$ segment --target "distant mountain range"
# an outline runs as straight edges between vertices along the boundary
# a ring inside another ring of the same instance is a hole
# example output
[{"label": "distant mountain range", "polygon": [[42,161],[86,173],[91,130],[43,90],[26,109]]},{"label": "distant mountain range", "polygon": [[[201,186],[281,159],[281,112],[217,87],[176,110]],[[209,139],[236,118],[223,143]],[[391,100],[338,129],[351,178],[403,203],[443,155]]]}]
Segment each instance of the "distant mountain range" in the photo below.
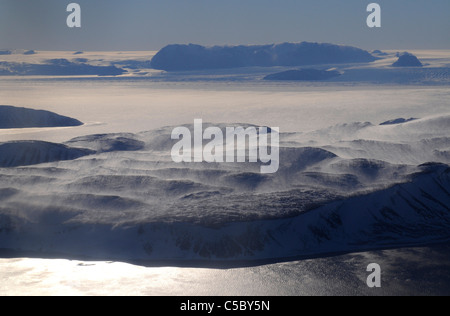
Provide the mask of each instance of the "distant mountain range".
[{"label": "distant mountain range", "polygon": [[46,61],[43,63],[34,64],[28,63],[6,62],[0,62],[0,76],[15,76],[20,75],[24,76],[28,75],[61,76],[91,75],[106,76],[117,76],[125,73],[126,71],[113,66],[98,66],[90,65],[85,62],[88,60],[80,60],[70,61],[66,59],[51,59]]}]

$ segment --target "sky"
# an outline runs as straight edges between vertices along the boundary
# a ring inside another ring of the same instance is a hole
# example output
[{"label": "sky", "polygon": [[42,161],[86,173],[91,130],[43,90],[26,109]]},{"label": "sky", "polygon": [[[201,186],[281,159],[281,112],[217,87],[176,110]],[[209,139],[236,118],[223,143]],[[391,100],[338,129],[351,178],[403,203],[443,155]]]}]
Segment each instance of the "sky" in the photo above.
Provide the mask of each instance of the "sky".
[{"label": "sky", "polygon": [[[207,45],[265,44],[309,41],[351,45],[367,49],[450,49],[450,0],[444,0],[222,0],[41,0],[0,0],[0,49],[72,50],[95,51],[122,50],[158,50],[169,44],[180,43],[191,43]],[[377,2],[381,7],[382,28],[367,28],[366,20],[369,13],[365,10],[370,2]],[[81,5],[81,28],[68,28],[66,24],[68,13],[65,8],[71,1]]]}]

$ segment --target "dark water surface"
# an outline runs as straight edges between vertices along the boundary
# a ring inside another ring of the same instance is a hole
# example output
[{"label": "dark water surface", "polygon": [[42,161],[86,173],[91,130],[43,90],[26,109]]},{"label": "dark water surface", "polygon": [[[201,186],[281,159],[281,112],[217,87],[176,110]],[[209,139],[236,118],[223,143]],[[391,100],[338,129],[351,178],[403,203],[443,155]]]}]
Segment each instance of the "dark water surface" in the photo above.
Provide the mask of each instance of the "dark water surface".
[{"label": "dark water surface", "polygon": [[[250,267],[226,269],[167,267],[146,267],[116,262],[98,262],[52,259],[10,258],[0,259],[0,295],[186,295],[190,296],[217,295],[293,295],[450,295],[450,243],[423,247],[384,250],[347,254],[338,256],[270,264]],[[381,267],[381,288],[369,288],[366,283],[369,273],[365,271],[370,263],[378,263]]]}]

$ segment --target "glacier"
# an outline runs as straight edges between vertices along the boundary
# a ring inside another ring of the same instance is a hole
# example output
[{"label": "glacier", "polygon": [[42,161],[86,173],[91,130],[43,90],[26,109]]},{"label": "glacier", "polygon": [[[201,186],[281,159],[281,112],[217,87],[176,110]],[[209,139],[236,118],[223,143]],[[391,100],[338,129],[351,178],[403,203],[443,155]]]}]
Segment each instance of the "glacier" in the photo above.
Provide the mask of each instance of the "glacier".
[{"label": "glacier", "polygon": [[98,66],[87,64],[84,60],[80,59],[71,61],[63,58],[59,58],[55,59],[50,59],[40,63],[9,62],[4,61],[0,61],[0,76],[32,76],[36,75],[51,76],[74,76],[85,75],[108,76],[115,76],[125,74],[123,73],[127,72],[114,66]]},{"label": "glacier", "polygon": [[313,69],[302,69],[298,70],[290,70],[282,72],[269,75],[263,78],[266,80],[278,80],[299,81],[316,81],[327,80],[342,75],[338,71],[332,70],[334,71],[328,71]]}]

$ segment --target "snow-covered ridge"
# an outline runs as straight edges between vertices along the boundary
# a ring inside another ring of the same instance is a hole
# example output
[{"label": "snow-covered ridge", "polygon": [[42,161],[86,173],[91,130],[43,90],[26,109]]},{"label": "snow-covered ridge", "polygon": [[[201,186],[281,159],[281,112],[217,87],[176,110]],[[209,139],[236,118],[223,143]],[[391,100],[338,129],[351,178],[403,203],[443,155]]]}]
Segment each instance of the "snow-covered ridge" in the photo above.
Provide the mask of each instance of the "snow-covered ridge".
[{"label": "snow-covered ridge", "polygon": [[39,164],[57,161],[72,160],[94,153],[93,151],[84,149],[70,148],[64,145],[38,141],[15,141],[17,142],[0,143],[0,167],[13,167]]},{"label": "snow-covered ridge", "polygon": [[[170,157],[170,127],[136,134],[107,134],[78,137],[64,144],[65,148],[90,151],[88,155],[73,160],[39,164],[33,166],[0,169],[0,248],[75,256],[89,256],[100,259],[143,260],[249,260],[301,256],[435,242],[449,239],[450,173],[450,147],[448,115],[385,126],[368,123],[348,123],[309,133],[280,134],[280,170],[274,175],[260,175],[258,164],[245,163],[235,164],[174,164]],[[44,151],[58,144],[36,143]]]},{"label": "snow-covered ridge", "polygon": [[[448,228],[450,224],[449,209],[450,169],[444,165],[426,165],[410,182],[372,193],[334,202],[294,217],[244,222],[233,222],[219,226],[200,225],[188,221],[172,222],[149,222],[138,220],[124,224],[82,222],[75,207],[61,212],[60,208],[35,209],[33,214],[8,213],[3,206],[0,218],[0,247],[47,253],[55,253],[103,259],[130,260],[249,260],[282,258],[364,250],[376,248],[415,245],[449,240]],[[100,200],[99,205],[114,202],[114,198]],[[16,192],[4,192],[6,198]]]}]

